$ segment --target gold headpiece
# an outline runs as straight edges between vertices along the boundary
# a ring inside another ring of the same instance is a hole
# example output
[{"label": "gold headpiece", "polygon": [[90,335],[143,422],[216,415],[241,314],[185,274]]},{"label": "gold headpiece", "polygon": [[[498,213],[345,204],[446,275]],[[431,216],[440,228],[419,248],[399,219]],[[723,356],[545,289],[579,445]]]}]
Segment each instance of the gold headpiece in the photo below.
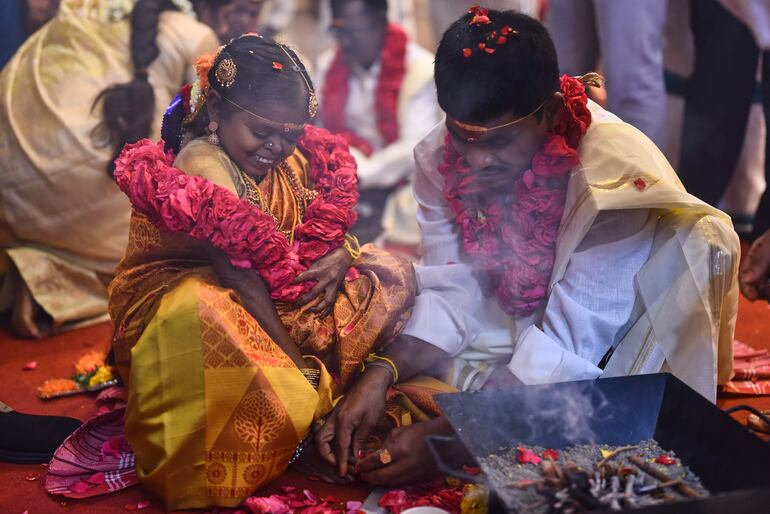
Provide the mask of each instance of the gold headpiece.
[{"label": "gold headpiece", "polygon": [[257,114],[242,106],[236,102],[227,97],[222,94],[222,98],[237,108],[255,117],[256,118],[269,123],[282,126],[283,131],[287,133],[293,130],[304,130],[305,124],[282,123],[271,120]]},{"label": "gold headpiece", "polygon": [[[481,133],[485,133],[503,128],[517,124],[537,112],[543,107],[547,100],[547,99],[537,106],[533,111],[526,115],[509,122],[491,127],[487,127],[464,123],[457,120],[450,120],[454,125],[468,132]],[[476,138],[468,138],[468,142],[475,142]]]},{"label": "gold headpiece", "polygon": [[219,63],[215,71],[215,76],[221,87],[230,88],[235,81],[235,78],[237,74],[237,68],[233,59],[229,57],[224,57]]},{"label": "gold headpiece", "polygon": [[284,45],[279,43],[278,46],[285,54],[292,64],[293,70],[301,76],[307,87],[309,96],[308,103],[308,113],[311,120],[316,117],[318,110],[318,102],[316,94],[307,77],[299,65],[287,50]]}]

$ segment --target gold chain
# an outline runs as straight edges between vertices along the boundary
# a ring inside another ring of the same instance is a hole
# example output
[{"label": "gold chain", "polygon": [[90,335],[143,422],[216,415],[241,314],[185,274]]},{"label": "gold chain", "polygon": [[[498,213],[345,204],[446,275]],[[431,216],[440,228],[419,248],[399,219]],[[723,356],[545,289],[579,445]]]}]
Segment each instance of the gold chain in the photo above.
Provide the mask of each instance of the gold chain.
[{"label": "gold chain", "polygon": [[[265,213],[272,217],[278,230],[286,236],[287,240],[291,242],[293,238],[293,231],[288,231],[280,229],[280,223],[277,217],[270,210],[264,199],[261,191],[255,180],[249,175],[236,165],[236,167],[245,190],[246,199]],[[316,198],[318,193],[316,191],[306,188],[302,185],[297,177],[285,162],[281,162],[277,168],[278,173],[283,175],[288,181],[294,195],[296,201],[299,207],[299,224],[304,219],[305,211],[305,205]]]}]

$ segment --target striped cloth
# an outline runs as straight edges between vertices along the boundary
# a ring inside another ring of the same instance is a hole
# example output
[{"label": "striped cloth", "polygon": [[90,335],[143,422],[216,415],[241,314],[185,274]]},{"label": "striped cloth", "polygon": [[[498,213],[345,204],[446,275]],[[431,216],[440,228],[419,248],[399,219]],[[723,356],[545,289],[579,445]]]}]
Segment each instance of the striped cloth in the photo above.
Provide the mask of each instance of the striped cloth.
[{"label": "striped cloth", "polygon": [[766,349],[756,349],[736,340],[734,344],[734,376],[732,380],[723,386],[721,392],[727,394],[747,395],[751,396],[770,395],[770,352]]},{"label": "striped cloth", "polygon": [[120,408],[98,415],[85,423],[66,439],[56,452],[49,465],[45,486],[48,493],[73,498],[86,498],[126,488],[139,483],[135,468],[135,456],[126,440],[124,430],[124,420],[125,406]]}]

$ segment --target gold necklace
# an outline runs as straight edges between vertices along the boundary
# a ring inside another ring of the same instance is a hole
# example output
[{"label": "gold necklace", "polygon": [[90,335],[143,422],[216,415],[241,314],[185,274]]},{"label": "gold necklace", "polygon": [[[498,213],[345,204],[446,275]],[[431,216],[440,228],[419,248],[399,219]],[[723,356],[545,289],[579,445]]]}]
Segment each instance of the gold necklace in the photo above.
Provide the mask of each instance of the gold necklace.
[{"label": "gold necklace", "polygon": [[303,186],[297,176],[288,165],[287,165],[285,161],[278,164],[278,170],[288,181],[300,209],[300,219],[304,219],[306,204],[312,202],[317,197],[318,193],[314,190],[309,189]]},{"label": "gold necklace", "polygon": [[280,222],[275,214],[272,213],[264,200],[260,189],[255,180],[236,165],[241,180],[246,192],[246,199],[253,205],[259,208],[264,213],[268,215],[274,220],[277,230],[283,234],[289,242],[294,238],[292,232],[284,230],[280,228]]}]

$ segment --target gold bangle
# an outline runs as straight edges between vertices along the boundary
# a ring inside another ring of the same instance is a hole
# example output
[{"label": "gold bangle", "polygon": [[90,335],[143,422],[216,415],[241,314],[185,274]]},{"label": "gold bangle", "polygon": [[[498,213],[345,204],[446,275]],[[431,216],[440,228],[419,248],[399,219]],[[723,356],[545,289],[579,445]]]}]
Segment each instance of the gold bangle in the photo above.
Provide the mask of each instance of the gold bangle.
[{"label": "gold bangle", "polygon": [[376,361],[381,361],[386,363],[389,365],[393,372],[394,379],[394,383],[398,382],[399,373],[397,368],[394,362],[390,358],[372,353],[368,357],[365,362],[372,363]]},{"label": "gold bangle", "polygon": [[343,248],[350,254],[351,258],[355,261],[361,256],[362,252],[360,248],[360,244],[355,236],[348,234],[345,236],[345,240],[343,244]]}]

